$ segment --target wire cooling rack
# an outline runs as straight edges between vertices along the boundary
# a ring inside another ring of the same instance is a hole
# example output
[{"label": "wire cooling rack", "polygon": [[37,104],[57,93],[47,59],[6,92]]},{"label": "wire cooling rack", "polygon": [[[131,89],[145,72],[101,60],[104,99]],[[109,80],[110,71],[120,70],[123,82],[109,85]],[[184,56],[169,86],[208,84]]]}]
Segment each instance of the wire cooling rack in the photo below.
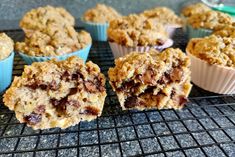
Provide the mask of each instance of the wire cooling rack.
[{"label": "wire cooling rack", "polygon": [[[0,156],[46,156],[50,157],[57,156],[63,156],[67,157],[72,156],[90,157],[95,156],[108,156],[112,157],[119,156],[147,156],[151,157],[158,156],[172,156],[176,157],[189,156],[195,156],[199,157],[208,156],[212,157],[235,156],[235,95],[219,95],[207,92],[195,86],[193,87],[188,105],[182,111],[168,110],[164,110],[158,111],[154,110],[142,111],[121,111],[116,97],[109,84],[106,84],[108,95],[105,104],[104,111],[101,117],[96,120],[89,122],[82,122],[78,125],[69,128],[65,130],[57,129],[39,130],[35,131],[28,127],[24,124],[20,124],[16,119],[14,113],[3,106],[0,97]],[[94,42],[88,59],[99,65],[106,76],[108,68],[114,65],[111,50],[106,42]],[[174,46],[184,49],[187,41],[180,30],[174,38],[175,42]],[[17,55],[15,59],[13,75],[21,75],[24,63]],[[12,31],[5,31],[16,41],[22,40],[23,36],[22,32],[17,29]]]}]

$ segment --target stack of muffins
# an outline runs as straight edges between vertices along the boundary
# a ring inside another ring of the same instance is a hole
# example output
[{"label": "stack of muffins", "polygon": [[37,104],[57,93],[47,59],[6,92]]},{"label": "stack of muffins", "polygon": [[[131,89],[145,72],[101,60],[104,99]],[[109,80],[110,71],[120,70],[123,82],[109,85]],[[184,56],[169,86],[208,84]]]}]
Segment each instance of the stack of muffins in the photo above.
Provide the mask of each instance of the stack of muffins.
[{"label": "stack of muffins", "polygon": [[85,61],[86,61],[91,45],[91,40],[90,34],[84,31],[77,32],[74,28],[75,23],[75,19],[63,8],[58,8],[50,6],[41,7],[34,9],[26,13],[20,22],[20,26],[23,30],[25,34],[25,38],[24,42],[17,42],[15,49],[19,52],[20,56],[24,59],[26,63],[30,64],[33,62],[45,61],[54,58],[61,60],[63,60],[71,56],[77,56],[81,57]]},{"label": "stack of muffins", "polygon": [[[93,8],[86,11],[81,19],[86,29],[90,32],[93,39],[100,41],[108,41],[115,59],[115,67],[110,68],[108,72],[109,82],[112,88],[116,93],[121,106],[123,110],[135,109],[139,110],[150,109],[181,109],[185,105],[192,86],[190,82],[192,73],[192,81],[201,88],[217,93],[228,94],[235,94],[235,29],[229,15],[214,11],[200,3],[188,6],[182,10],[183,19],[179,18],[173,11],[165,7],[159,7],[143,11],[139,14],[131,14],[127,16],[122,16],[114,9],[103,4],[98,4]],[[19,121],[35,129],[43,129],[56,127],[65,128],[78,124],[82,120],[93,120],[102,114],[106,94],[105,83],[105,77],[98,66],[90,61],[85,63],[91,44],[91,38],[88,32],[82,31],[78,33],[74,30],[75,20],[65,9],[48,6],[30,10],[21,20],[20,25],[25,33],[25,41],[16,43],[16,49],[27,63],[42,61],[25,67],[23,74],[19,77],[15,77],[11,87],[7,91],[4,96],[4,102],[9,109],[14,110]],[[173,43],[172,37],[176,28],[184,27],[184,18],[189,29],[189,33],[201,38],[194,38],[190,40],[186,48],[187,54],[183,53],[180,49],[169,48]],[[210,37],[205,34],[192,33],[192,31],[197,31],[213,33]],[[5,56],[10,56],[11,48]]]}]

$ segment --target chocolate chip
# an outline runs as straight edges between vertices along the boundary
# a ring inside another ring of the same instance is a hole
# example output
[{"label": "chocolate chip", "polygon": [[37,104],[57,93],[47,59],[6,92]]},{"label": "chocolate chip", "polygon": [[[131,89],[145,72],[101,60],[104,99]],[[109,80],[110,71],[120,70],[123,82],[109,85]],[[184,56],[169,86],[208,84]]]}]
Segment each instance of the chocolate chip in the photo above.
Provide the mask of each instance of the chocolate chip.
[{"label": "chocolate chip", "polygon": [[85,81],[84,83],[86,90],[92,93],[99,91],[97,89],[97,87],[93,82],[89,81]]},{"label": "chocolate chip", "polygon": [[176,68],[174,68],[170,73],[170,79],[174,82],[180,81],[182,79],[183,73],[182,69]]},{"label": "chocolate chip", "polygon": [[25,86],[34,90],[38,87],[37,83],[33,83],[29,85],[27,85]]},{"label": "chocolate chip", "polygon": [[60,100],[55,99],[51,99],[52,106],[53,105],[56,109],[56,111],[60,114],[64,114],[66,110],[66,104],[68,103],[67,98],[66,96],[65,98],[63,98]]},{"label": "chocolate chip", "polygon": [[33,112],[31,114],[24,116],[24,121],[29,124],[32,125],[34,125],[38,123],[42,120],[42,116],[39,114],[37,114]]},{"label": "chocolate chip", "polygon": [[67,71],[66,71],[62,74],[61,79],[67,81],[71,80],[70,76],[71,78],[71,76],[69,72]]},{"label": "chocolate chip", "polygon": [[179,105],[185,105],[188,101],[188,100],[185,96],[181,95],[180,97],[179,95]]},{"label": "chocolate chip", "polygon": [[170,74],[167,72],[165,72],[163,76],[159,79],[157,83],[162,84],[160,85],[168,83],[171,81],[170,78]]},{"label": "chocolate chip", "polygon": [[125,100],[124,105],[126,108],[132,108],[139,105],[138,98],[135,96],[131,96],[133,97],[129,97]]},{"label": "chocolate chip", "polygon": [[72,76],[72,80],[77,80],[81,78],[82,79],[84,79],[84,76],[78,71],[75,72],[77,73],[73,73]]},{"label": "chocolate chip", "polygon": [[70,91],[68,95],[73,95],[77,93],[78,89],[75,87],[76,88],[71,88]]},{"label": "chocolate chip", "polygon": [[133,85],[134,87],[135,82],[134,84],[134,80],[130,80],[132,81],[127,81],[122,83],[121,87],[116,90],[120,91],[124,91],[129,90]]},{"label": "chocolate chip", "polygon": [[35,112],[40,114],[45,113],[45,105],[41,105],[37,106],[37,107]]},{"label": "chocolate chip", "polygon": [[47,89],[47,85],[43,84],[39,84],[41,85],[38,85],[40,89],[41,88],[42,90],[46,90]]},{"label": "chocolate chip", "polygon": [[99,114],[99,109],[98,109],[94,107],[89,106],[85,107],[85,109],[81,112],[79,113],[82,114],[91,115],[98,116]]}]

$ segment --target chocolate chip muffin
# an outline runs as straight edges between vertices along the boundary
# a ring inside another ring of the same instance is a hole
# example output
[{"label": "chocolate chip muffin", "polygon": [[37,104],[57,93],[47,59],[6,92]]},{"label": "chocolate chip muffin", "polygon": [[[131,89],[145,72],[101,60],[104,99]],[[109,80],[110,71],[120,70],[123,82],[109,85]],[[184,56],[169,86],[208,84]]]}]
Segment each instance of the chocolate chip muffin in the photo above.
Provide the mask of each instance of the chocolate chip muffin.
[{"label": "chocolate chip muffin", "polygon": [[4,33],[0,33],[0,60],[2,60],[6,58],[13,52],[14,44],[13,40]]},{"label": "chocolate chip muffin", "polygon": [[85,12],[83,16],[83,20],[87,22],[100,23],[100,24],[105,23],[109,23],[110,21],[121,17],[121,15],[113,8],[104,4],[98,4],[93,8],[89,9]]},{"label": "chocolate chip muffin", "polygon": [[68,11],[61,7],[57,7],[49,6],[48,4],[48,6],[36,8],[31,10],[24,15],[20,22],[20,27],[24,30],[26,34],[31,34],[33,31],[38,30],[42,31],[47,29],[48,25],[49,25],[52,23],[57,25],[57,27],[64,26],[74,26],[75,24],[75,20],[74,18]]},{"label": "chocolate chip muffin", "polygon": [[190,62],[189,58],[179,49],[168,48],[161,53],[159,53],[154,50],[150,50],[149,52],[141,53],[133,52],[123,57],[121,57],[115,60],[115,67],[109,69],[108,73],[111,85],[113,89],[116,93],[120,102],[122,109],[136,109],[141,110],[154,108],[157,109],[167,109],[171,108],[176,109],[180,109],[184,106],[187,101],[187,97],[191,89],[190,76],[190,72],[189,68]]},{"label": "chocolate chip muffin", "polygon": [[14,110],[17,118],[21,123],[25,123],[35,129],[44,129],[58,127],[63,129],[77,124],[81,121],[85,120],[89,121],[94,119],[101,115],[106,95],[105,84],[105,78],[97,65],[91,62],[84,64],[82,60],[77,57],[71,57],[64,61],[58,61],[54,60],[38,63],[34,63],[30,66],[26,66],[21,77],[15,77],[11,86],[5,94],[3,100],[5,104],[10,110]]}]

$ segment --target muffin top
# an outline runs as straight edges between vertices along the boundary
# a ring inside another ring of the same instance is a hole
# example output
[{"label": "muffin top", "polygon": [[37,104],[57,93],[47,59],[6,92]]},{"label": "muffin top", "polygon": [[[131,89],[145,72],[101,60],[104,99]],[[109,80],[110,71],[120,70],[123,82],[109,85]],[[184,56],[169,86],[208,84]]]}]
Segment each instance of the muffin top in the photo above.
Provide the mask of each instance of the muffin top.
[{"label": "muffin top", "polygon": [[225,25],[229,25],[232,24],[232,17],[227,14],[221,12],[215,11],[205,11],[207,12],[199,13],[195,14],[189,17],[187,21],[193,28],[200,28],[211,29],[215,29],[216,27],[220,27]]},{"label": "muffin top", "polygon": [[174,12],[174,11],[166,7],[157,7],[152,9],[146,10],[142,13],[140,14],[142,15],[157,22],[161,22],[163,24],[171,24],[182,25],[182,19],[177,16]]},{"label": "muffin top", "polygon": [[2,60],[8,57],[11,53],[12,51],[13,53],[14,44],[13,40],[4,33],[0,33],[0,60]]},{"label": "muffin top", "polygon": [[67,25],[70,26],[74,26],[75,24],[75,20],[74,18],[68,11],[61,7],[57,7],[49,6],[48,4],[48,6],[36,8],[31,10],[24,15],[20,22],[20,26],[25,32],[25,33],[29,32],[36,30],[41,30],[39,31],[45,30],[48,26],[48,25],[52,23],[56,23],[58,27],[61,26]]},{"label": "muffin top", "polygon": [[122,16],[113,8],[104,4],[98,4],[93,8],[89,9],[85,12],[83,16],[83,20],[88,21],[86,22],[103,23],[107,23],[114,19],[119,18]]},{"label": "muffin top", "polygon": [[46,32],[36,31],[30,36],[26,37],[24,42],[17,42],[15,47],[17,51],[24,53],[31,56],[57,56],[66,54],[82,49],[90,44],[91,44],[91,39],[92,41],[90,34],[84,31],[78,32],[71,26],[65,26],[62,31],[59,27],[57,28],[49,27]]},{"label": "muffin top", "polygon": [[231,67],[235,68],[235,41],[233,38],[214,36],[216,35],[212,35],[204,38],[195,38],[190,40],[187,46],[187,52],[209,63],[210,64],[215,64],[224,66]]},{"label": "muffin top", "polygon": [[209,7],[202,3],[196,3],[189,5],[183,8],[181,12],[185,17],[189,17],[193,15],[199,13],[201,13],[212,10],[209,8]]},{"label": "muffin top", "polygon": [[213,34],[218,36],[225,37],[230,37],[235,38],[235,23],[232,24],[234,25],[228,25],[218,29],[219,30],[214,31]]},{"label": "muffin top", "polygon": [[108,38],[110,42],[115,42],[121,45],[132,47],[139,46],[148,46],[163,45],[168,38],[168,36],[163,25],[159,23],[157,24],[151,21],[145,17],[140,15],[132,14],[131,15],[116,19],[110,22],[110,25],[108,29]]}]

